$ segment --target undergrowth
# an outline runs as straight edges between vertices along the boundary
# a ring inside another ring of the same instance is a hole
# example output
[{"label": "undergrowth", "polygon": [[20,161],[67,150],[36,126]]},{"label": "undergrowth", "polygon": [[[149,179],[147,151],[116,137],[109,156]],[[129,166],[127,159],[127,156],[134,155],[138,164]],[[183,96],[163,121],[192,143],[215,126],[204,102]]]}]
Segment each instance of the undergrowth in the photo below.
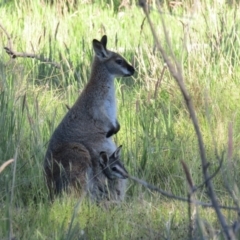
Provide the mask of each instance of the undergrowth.
[{"label": "undergrowth", "polygon": [[[136,3],[132,2],[131,6],[119,9],[116,1],[91,3],[87,1],[67,6],[62,2],[50,4],[45,1],[20,0],[0,4],[1,24],[10,35],[15,51],[33,53],[61,65],[60,69],[35,59],[25,58],[10,59],[3,48],[9,44],[5,31],[0,31],[1,58],[0,63],[0,126],[1,130],[0,147],[0,164],[15,156],[15,165],[8,166],[0,175],[0,239],[8,239],[12,236],[19,239],[186,239],[189,221],[186,204],[167,199],[129,180],[126,200],[122,205],[106,211],[85,200],[75,207],[80,199],[64,197],[51,204],[43,177],[42,165],[48,141],[55,128],[67,111],[66,105],[72,106],[88,79],[93,52],[91,42],[95,38],[99,39],[104,34],[108,34],[108,47],[119,52],[135,66],[136,72],[133,78],[119,79],[115,82],[118,104],[118,117],[122,130],[114,137],[117,145],[123,144],[122,158],[129,173],[177,195],[186,196],[187,192],[185,177],[181,168],[180,160],[184,160],[189,168],[196,185],[202,183],[200,160],[195,133],[181,94],[167,69],[161,74],[166,65],[157,51],[143,13]],[[149,10],[157,32],[167,51],[171,54],[171,49],[183,67],[185,80],[196,110],[200,126],[204,139],[211,172],[215,170],[219,164],[215,154],[215,146],[226,164],[227,157],[228,125],[232,122],[233,130],[233,151],[231,175],[236,185],[240,185],[239,166],[240,113],[238,106],[240,93],[239,82],[239,31],[237,5],[217,4],[213,1],[205,1],[195,9],[188,1],[168,12],[167,4],[162,5],[163,16],[167,25],[168,36],[172,45],[168,46],[164,39],[160,16],[154,3]],[[215,216],[210,209],[203,209],[201,213],[202,224],[209,230],[206,234],[211,238],[219,227]],[[226,193],[222,172],[214,178],[214,184],[220,203],[232,204]],[[207,201],[204,187],[198,193],[200,199]],[[234,217],[234,213],[226,211],[229,221]]]}]

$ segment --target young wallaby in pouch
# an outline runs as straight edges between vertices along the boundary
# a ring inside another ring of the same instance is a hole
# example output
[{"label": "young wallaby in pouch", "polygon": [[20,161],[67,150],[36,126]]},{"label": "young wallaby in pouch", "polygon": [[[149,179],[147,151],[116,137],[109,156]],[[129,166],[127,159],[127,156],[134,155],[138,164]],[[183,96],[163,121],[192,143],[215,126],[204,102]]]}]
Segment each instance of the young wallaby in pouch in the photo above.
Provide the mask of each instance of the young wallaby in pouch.
[{"label": "young wallaby in pouch", "polygon": [[102,167],[104,174],[107,178],[108,180],[105,185],[105,192],[107,193],[107,197],[109,200],[122,201],[124,198],[125,194],[128,175],[128,173],[120,159],[120,155],[121,147],[123,146],[119,146],[109,157],[106,152],[101,152],[100,155],[100,166]]},{"label": "young wallaby in pouch", "polygon": [[47,182],[51,198],[53,201],[54,196],[62,193],[63,191],[74,192],[79,196],[85,192],[89,194],[91,199],[95,201],[108,200],[122,200],[125,194],[126,177],[127,179],[129,174],[120,160],[120,152],[121,146],[116,149],[114,153],[109,157],[105,152],[101,152],[100,155],[91,154],[95,159],[91,158],[89,151],[81,144],[75,143],[67,143],[60,146],[52,155],[53,161],[51,165],[46,165],[45,170]]}]

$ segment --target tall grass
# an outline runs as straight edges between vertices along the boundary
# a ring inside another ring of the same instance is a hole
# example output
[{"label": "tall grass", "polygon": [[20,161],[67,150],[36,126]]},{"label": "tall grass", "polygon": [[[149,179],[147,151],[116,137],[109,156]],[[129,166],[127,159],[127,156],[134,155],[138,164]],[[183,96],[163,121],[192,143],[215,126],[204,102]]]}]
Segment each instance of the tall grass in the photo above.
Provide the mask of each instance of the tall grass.
[{"label": "tall grass", "polygon": [[[15,50],[21,52],[31,52],[61,64],[61,69],[34,59],[21,58],[10,59],[1,47],[0,76],[0,127],[1,131],[0,146],[0,164],[13,157],[17,150],[16,173],[13,172],[14,165],[7,167],[0,175],[0,239],[12,237],[20,239],[185,239],[188,226],[187,207],[183,204],[165,198],[129,181],[126,202],[106,212],[85,199],[76,209],[79,199],[64,197],[50,204],[43,176],[42,165],[48,141],[54,129],[67,111],[66,104],[71,106],[88,79],[91,59],[93,54],[91,44],[93,38],[99,39],[105,32],[108,36],[109,47],[118,51],[134,64],[137,72],[133,78],[116,80],[116,89],[118,101],[118,116],[122,130],[114,137],[117,144],[123,144],[123,160],[130,173],[177,195],[187,195],[185,178],[179,160],[184,160],[188,165],[196,185],[202,183],[200,160],[195,134],[181,95],[168,71],[161,77],[164,64],[159,52],[157,52],[148,26],[140,9],[134,4],[129,8],[124,8],[118,11],[116,2],[80,3],[76,6],[68,7],[60,2],[52,5],[42,1],[20,1],[2,4],[0,9],[1,23],[11,36]],[[196,109],[204,139],[210,164],[209,168],[213,172],[218,165],[214,150],[215,142],[219,152],[226,159],[228,124],[233,122],[233,137],[232,176],[237,186],[239,182],[239,150],[240,114],[238,107],[240,93],[239,82],[239,27],[237,23],[239,18],[235,11],[236,6],[218,5],[213,1],[204,1],[197,11],[188,2],[172,10],[172,14],[168,13],[167,6],[162,6],[171,44],[171,48],[165,43],[158,11],[153,7],[150,12],[159,36],[163,41],[167,51],[172,50],[182,64],[187,85]],[[219,175],[213,180],[220,202],[232,204],[232,200],[228,199],[222,175]],[[219,227],[215,217],[210,209],[202,209],[203,224],[210,222],[210,226]],[[7,36],[0,30],[0,46],[7,46]],[[206,199],[204,189],[198,194],[202,199]],[[226,211],[229,222],[235,215]],[[11,193],[14,197],[11,203]],[[208,232],[209,236],[214,233]]]}]

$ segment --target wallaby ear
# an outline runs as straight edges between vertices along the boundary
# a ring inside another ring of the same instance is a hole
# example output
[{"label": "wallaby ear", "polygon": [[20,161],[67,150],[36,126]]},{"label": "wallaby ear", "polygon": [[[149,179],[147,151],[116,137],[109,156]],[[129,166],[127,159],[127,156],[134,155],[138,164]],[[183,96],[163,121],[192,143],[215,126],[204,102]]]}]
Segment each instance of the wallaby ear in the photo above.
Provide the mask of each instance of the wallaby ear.
[{"label": "wallaby ear", "polygon": [[100,41],[105,49],[106,50],[107,41],[107,37],[105,34],[101,39]]},{"label": "wallaby ear", "polygon": [[[95,39],[94,39],[92,43],[93,44],[93,48],[96,55],[101,59],[107,58],[108,54],[105,45],[104,47],[104,43],[103,44],[101,39],[101,42]],[[102,41],[104,42],[104,40]]]},{"label": "wallaby ear", "polygon": [[104,167],[106,167],[108,163],[109,159],[107,153],[105,152],[100,152],[100,164]]},{"label": "wallaby ear", "polygon": [[114,153],[114,157],[117,158],[120,156],[120,153],[122,146],[121,144],[115,151]]}]

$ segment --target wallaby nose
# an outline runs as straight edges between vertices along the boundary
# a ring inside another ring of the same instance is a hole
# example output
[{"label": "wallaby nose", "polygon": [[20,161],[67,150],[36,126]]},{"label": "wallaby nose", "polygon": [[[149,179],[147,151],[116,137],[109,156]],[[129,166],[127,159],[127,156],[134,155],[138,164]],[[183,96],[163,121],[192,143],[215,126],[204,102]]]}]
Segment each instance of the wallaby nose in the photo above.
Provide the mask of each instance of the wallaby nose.
[{"label": "wallaby nose", "polygon": [[132,76],[134,74],[135,70],[132,66],[129,66],[129,69],[128,69]]},{"label": "wallaby nose", "polygon": [[131,65],[128,65],[127,69],[129,73],[130,74],[125,75],[128,76],[132,76],[134,74],[135,70]]}]

